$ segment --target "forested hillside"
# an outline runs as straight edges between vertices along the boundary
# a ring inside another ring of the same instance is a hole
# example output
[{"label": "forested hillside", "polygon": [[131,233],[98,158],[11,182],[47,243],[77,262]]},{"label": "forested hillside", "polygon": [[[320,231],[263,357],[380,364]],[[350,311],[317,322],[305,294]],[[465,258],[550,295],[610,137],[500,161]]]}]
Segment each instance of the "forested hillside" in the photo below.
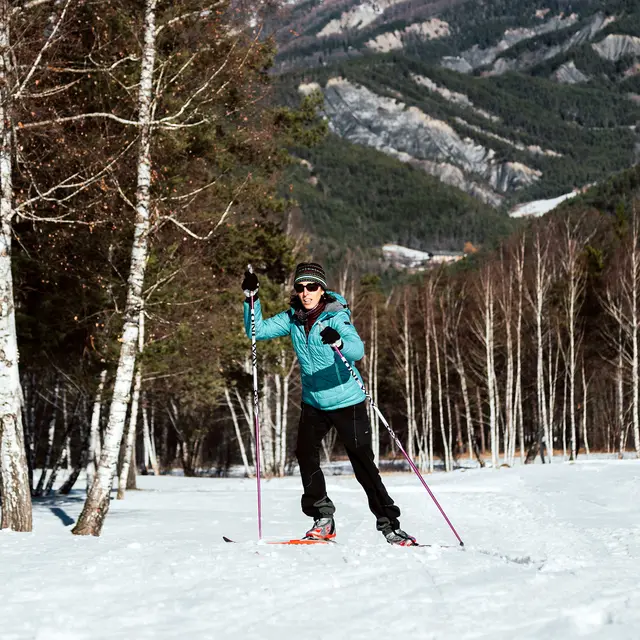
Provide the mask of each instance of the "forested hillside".
[{"label": "forested hillside", "polygon": [[289,192],[299,209],[299,215],[309,234],[309,251],[326,261],[329,267],[339,269],[347,250],[361,265],[361,270],[377,271],[382,241],[425,250],[449,250],[462,251],[465,241],[491,245],[497,238],[508,234],[516,224],[506,215],[454,188],[440,183],[437,179],[374,150],[352,145],[331,134],[327,139],[313,147],[296,149],[295,154],[304,162],[294,164],[287,175],[293,187]]},{"label": "forested hillside", "polygon": [[[503,0],[499,2],[375,2],[344,0],[332,2],[299,2],[289,6],[277,19],[279,48],[276,63],[283,102],[295,105],[299,93],[322,92],[325,113],[332,132],[355,146],[348,154],[353,158],[364,145],[394,157],[496,209],[505,210],[525,201],[555,197],[589,186],[633,165],[638,159],[639,142],[636,126],[640,116],[640,97],[637,93],[640,52],[640,10],[636,3],[620,0],[603,5],[589,0],[544,2],[533,0]],[[301,215],[310,222],[323,214],[307,199]],[[372,189],[370,201],[362,205],[373,210],[383,194]],[[430,241],[417,236],[411,246],[419,249]],[[340,186],[324,179],[325,188],[336,194]],[[480,236],[467,239],[482,243]]]}]

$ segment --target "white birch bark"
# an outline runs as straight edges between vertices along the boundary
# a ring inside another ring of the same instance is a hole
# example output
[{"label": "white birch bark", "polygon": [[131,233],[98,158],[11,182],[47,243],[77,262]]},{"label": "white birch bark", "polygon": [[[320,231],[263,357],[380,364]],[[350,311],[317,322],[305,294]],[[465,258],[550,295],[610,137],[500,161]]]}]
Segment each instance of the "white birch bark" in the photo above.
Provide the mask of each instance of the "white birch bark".
[{"label": "white birch bark", "polygon": [[263,377],[262,390],[262,404],[260,416],[261,442],[261,468],[266,476],[273,476],[274,464],[274,459],[273,428],[270,403],[271,397],[271,388],[269,380],[269,376],[265,374]]},{"label": "white birch bark", "polygon": [[562,422],[563,444],[563,460],[566,461],[568,457],[567,440],[567,376],[566,371],[563,377],[563,409]]},{"label": "white birch bark", "polygon": [[[615,320],[619,329],[619,357],[625,360],[630,369],[631,401],[631,428],[633,433],[636,456],[640,459],[640,372],[638,336],[640,313],[638,306],[638,289],[640,285],[640,251],[638,244],[640,237],[640,227],[636,210],[634,205],[632,216],[629,243],[625,248],[626,253],[624,262],[614,284],[606,293],[605,306],[606,310]],[[620,433],[620,456],[625,446],[626,426]],[[623,342],[630,343],[631,353],[623,346]],[[620,398],[624,392],[619,389]]]},{"label": "white birch bark", "polygon": [[436,323],[434,322],[432,326],[434,346],[434,354],[436,369],[436,379],[438,399],[438,406],[440,429],[443,445],[445,471],[450,471],[450,456],[448,440],[445,425],[445,419],[443,399],[443,384],[441,366],[440,350]]},{"label": "white birch bark", "polygon": [[94,400],[91,417],[90,436],[90,441],[87,466],[87,492],[94,480],[97,462],[100,456],[101,448],[100,420],[101,416],[102,399],[107,373],[107,369],[103,369],[100,375],[100,379]]},{"label": "white birch bark", "polygon": [[108,421],[100,461],[94,482],[88,494],[83,510],[72,532],[77,535],[100,535],[109,507],[110,495],[116,469],[120,444],[124,430],[127,408],[135,367],[143,284],[148,254],[148,240],[150,213],[151,161],[150,153],[153,83],[156,52],[156,0],[145,0],[143,51],[138,98],[140,139],[137,169],[136,211],[130,269],[119,360]]},{"label": "white birch bark", "polygon": [[53,408],[48,430],[47,445],[44,464],[36,487],[33,494],[38,497],[43,495],[47,472],[51,467],[51,463],[55,439],[59,397],[59,384],[57,381],[54,388],[54,393]]},{"label": "white birch bark", "polygon": [[534,247],[535,255],[535,271],[533,291],[527,293],[534,312],[536,331],[537,370],[536,387],[538,411],[538,425],[536,439],[541,432],[548,443],[549,439],[549,430],[547,412],[547,406],[545,390],[544,351],[544,314],[549,287],[551,282],[548,265],[548,244],[543,245],[539,234],[536,234]]},{"label": "white birch bark", "polygon": [[142,396],[142,400],[143,435],[145,446],[145,458],[151,466],[152,469],[155,476],[161,475],[157,459],[156,451],[149,423],[147,402],[146,401],[146,395],[143,391]]},{"label": "white birch bark", "polygon": [[590,450],[588,437],[587,420],[588,392],[588,383],[586,378],[584,364],[583,360],[582,367],[583,404],[582,420],[583,432],[583,438],[586,456],[588,457],[590,454]]},{"label": "white birch bark", "polygon": [[428,471],[432,474],[434,470],[433,451],[433,399],[432,366],[431,339],[432,304],[431,296],[427,293],[425,320],[425,347],[426,351],[425,374],[425,430],[424,437],[427,456]]},{"label": "white birch bark", "polygon": [[[453,421],[451,407],[451,395],[449,392],[449,360],[447,352],[448,347],[448,343],[446,339],[446,328],[445,331],[445,339],[443,343],[444,382],[444,386],[447,391],[446,396],[448,433],[449,470],[453,470],[454,457],[453,434]],[[445,313],[446,309],[443,309],[443,313]]]},{"label": "white birch bark", "polygon": [[283,390],[282,377],[280,373],[275,373],[274,376],[275,395],[276,397],[275,406],[274,443],[273,472],[275,476],[280,476],[281,462],[280,458],[282,451],[282,410]]},{"label": "white birch bark", "polygon": [[580,339],[578,323],[578,318],[584,282],[584,275],[580,262],[580,257],[584,242],[578,240],[577,233],[577,228],[571,228],[570,221],[565,222],[565,243],[562,264],[567,284],[564,299],[569,343],[567,364],[568,368],[569,400],[569,421],[571,441],[571,460],[576,460],[578,451],[577,425],[576,412],[576,382],[578,363],[578,350]]},{"label": "white birch bark", "polygon": [[491,274],[488,270],[483,276],[484,312],[484,337],[487,395],[489,408],[490,443],[493,469],[497,469],[499,465],[499,455],[498,450],[499,446],[497,416],[494,359],[494,294]]},{"label": "white birch bark", "polygon": [[58,470],[62,467],[68,454],[69,442],[69,430],[67,404],[67,391],[66,386],[63,386],[60,400],[62,407],[62,422],[63,442],[60,443],[60,449],[57,458],[52,467],[51,472],[44,491],[44,495],[50,495],[57,477]]},{"label": "white birch bark", "polygon": [[[131,408],[128,427],[124,443],[124,455],[118,483],[117,499],[124,499],[125,494],[129,480],[129,476],[133,473],[133,481],[135,482],[136,467],[135,450],[139,402],[142,384],[142,369],[141,364],[138,364],[136,374],[133,393],[131,403]],[[139,316],[138,347],[139,354],[142,354],[144,347],[144,335],[145,331],[144,318],[144,305],[143,303]]]},{"label": "white birch bark", "polygon": [[[523,314],[524,280],[525,240],[524,234],[518,249],[515,269],[518,294],[516,338],[516,360],[515,383],[514,414],[517,414],[520,455],[521,462],[524,463],[525,457],[524,428],[522,398],[522,324]],[[512,462],[515,458],[515,447],[511,454]]]},{"label": "white birch bark", "polygon": [[[282,478],[285,474],[288,452],[287,446],[288,430],[288,418],[289,402],[290,384],[291,378],[295,370],[297,360],[294,355],[287,374],[283,378],[283,393],[281,437],[280,463],[279,474]],[[283,348],[281,355],[283,369],[285,368],[286,362],[286,353]]]},{"label": "white birch bark", "polygon": [[246,477],[252,477],[253,474],[249,465],[245,447],[241,432],[239,423],[235,409],[227,386],[225,383],[224,390],[225,399],[231,415],[235,433],[238,444],[241,457],[243,464]]},{"label": "white birch bark", "polygon": [[[371,390],[373,400],[377,405],[377,384],[378,350],[377,307],[374,303],[371,310],[371,336],[368,360],[368,385]],[[379,419],[376,411],[371,410],[369,405],[367,404],[369,415],[370,425],[372,437],[372,446],[375,466],[379,465],[380,452]]]},{"label": "white birch bark", "polygon": [[138,366],[135,379],[131,403],[131,409],[128,426],[124,443],[124,447],[123,460],[118,481],[117,500],[124,500],[129,472],[131,464],[135,467],[135,462],[132,458],[135,452],[134,445],[136,437],[136,433],[140,395],[142,382],[142,373],[140,367]]},{"label": "white birch bark", "polygon": [[13,150],[11,102],[10,98],[11,66],[10,17],[11,8],[8,0],[0,0],[0,316],[0,488],[2,495],[2,517],[0,528],[23,532],[32,531],[32,510],[28,468],[24,444],[24,436],[22,420],[22,396],[18,364],[19,360],[15,318],[11,256],[13,205]]},{"label": "white birch bark", "polygon": [[501,270],[502,280],[500,288],[499,304],[504,322],[506,337],[506,373],[504,405],[505,409],[505,427],[503,457],[503,463],[512,466],[513,462],[512,451],[515,451],[515,440],[516,436],[515,421],[515,367],[513,329],[513,272],[502,257],[501,262]]},{"label": "white birch bark", "polygon": [[632,419],[636,456],[640,459],[640,428],[639,389],[640,385],[639,372],[638,331],[639,316],[638,305],[638,287],[640,283],[639,271],[640,265],[640,257],[638,247],[638,222],[636,210],[634,206],[632,225],[631,272],[630,284],[631,320],[632,362]]},{"label": "white birch bark", "polygon": [[619,432],[618,453],[618,458],[623,460],[625,447],[625,435],[626,431],[625,427],[624,410],[624,388],[623,384],[624,376],[624,347],[622,329],[623,328],[619,327],[618,334],[618,352],[616,376],[616,381],[617,401],[616,406],[617,424]]},{"label": "white birch bark", "polygon": [[407,452],[412,461],[415,456],[415,429],[412,392],[411,385],[411,373],[412,369],[411,352],[411,337],[409,329],[409,302],[405,291],[403,310],[403,328],[402,332],[403,352],[403,358],[401,366],[404,379],[404,386],[405,404],[407,420]]}]

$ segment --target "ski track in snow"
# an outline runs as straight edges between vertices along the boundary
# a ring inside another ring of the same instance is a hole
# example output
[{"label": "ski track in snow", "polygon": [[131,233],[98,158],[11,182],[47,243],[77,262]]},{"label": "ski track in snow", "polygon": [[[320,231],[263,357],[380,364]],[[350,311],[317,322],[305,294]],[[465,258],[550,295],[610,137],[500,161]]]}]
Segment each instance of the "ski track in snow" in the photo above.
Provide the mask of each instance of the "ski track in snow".
[{"label": "ski track in snow", "polygon": [[[101,538],[72,537],[69,522],[79,517],[84,495],[79,489],[70,498],[35,501],[33,534],[0,533],[0,640],[171,639],[230,639],[289,640],[328,635],[333,640],[384,637],[438,640],[445,638],[590,638],[638,640],[640,625],[640,462],[601,460],[436,474],[427,479],[466,544],[466,549],[434,547],[415,549],[390,547],[376,530],[363,493],[352,476],[327,477],[329,492],[337,506],[337,545],[282,547],[257,543],[254,479],[139,478],[140,491],[128,493],[124,501],[113,501]],[[454,546],[457,542],[416,478],[406,472],[384,475],[390,492],[403,511],[402,526],[421,541]],[[299,477],[263,482],[263,531],[267,539],[296,537],[306,530],[309,520],[299,512]],[[225,544],[223,534],[241,542]]]}]

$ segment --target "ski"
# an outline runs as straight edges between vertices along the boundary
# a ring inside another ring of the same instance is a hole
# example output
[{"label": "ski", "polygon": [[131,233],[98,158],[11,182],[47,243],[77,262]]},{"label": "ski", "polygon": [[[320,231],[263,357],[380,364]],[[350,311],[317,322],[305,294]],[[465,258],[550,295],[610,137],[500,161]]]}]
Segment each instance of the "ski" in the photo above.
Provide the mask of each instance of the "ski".
[{"label": "ski", "polygon": [[[264,544],[283,545],[302,545],[325,544],[331,543],[332,544],[337,544],[334,540],[324,539],[294,539],[278,541],[265,541]],[[223,541],[230,543],[235,543],[235,541],[223,535]]]},{"label": "ski", "polygon": [[423,544],[409,545],[415,547],[423,547],[421,548],[428,547],[433,548],[454,549],[458,549],[465,550],[465,547],[458,545],[446,545],[435,543],[429,543],[427,544]]}]

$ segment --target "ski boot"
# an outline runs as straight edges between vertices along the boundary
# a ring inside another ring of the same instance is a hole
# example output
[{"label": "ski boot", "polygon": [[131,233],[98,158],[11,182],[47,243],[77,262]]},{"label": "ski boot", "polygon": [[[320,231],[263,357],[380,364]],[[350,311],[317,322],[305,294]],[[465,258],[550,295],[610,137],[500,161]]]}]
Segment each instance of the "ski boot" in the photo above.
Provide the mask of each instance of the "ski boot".
[{"label": "ski boot", "polygon": [[418,546],[417,540],[399,528],[395,529],[389,528],[382,531],[383,534],[386,540],[389,544],[400,546]]},{"label": "ski boot", "polygon": [[316,519],[312,528],[307,531],[303,539],[331,540],[336,537],[335,528],[335,523],[333,517],[322,517]]}]

